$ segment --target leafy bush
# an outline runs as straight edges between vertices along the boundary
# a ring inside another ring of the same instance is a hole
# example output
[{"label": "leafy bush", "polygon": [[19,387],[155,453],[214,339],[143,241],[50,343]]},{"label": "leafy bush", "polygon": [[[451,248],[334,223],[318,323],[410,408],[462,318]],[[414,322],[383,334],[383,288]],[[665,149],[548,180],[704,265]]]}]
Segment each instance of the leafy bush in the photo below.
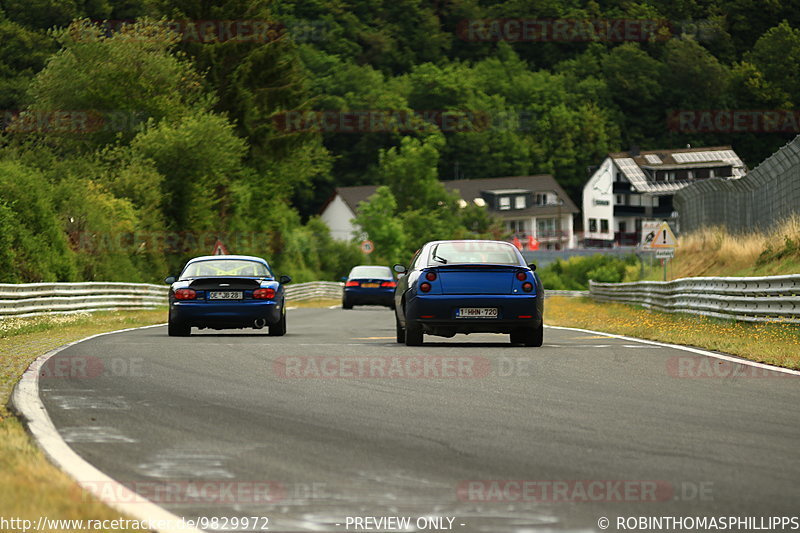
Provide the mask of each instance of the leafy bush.
[{"label": "leafy bush", "polygon": [[631,276],[638,261],[635,255],[621,257],[597,254],[592,256],[584,257],[577,256],[564,260],[560,259],[540,270],[539,275],[545,288],[553,290],[588,290],[589,280],[614,283],[630,280]]}]

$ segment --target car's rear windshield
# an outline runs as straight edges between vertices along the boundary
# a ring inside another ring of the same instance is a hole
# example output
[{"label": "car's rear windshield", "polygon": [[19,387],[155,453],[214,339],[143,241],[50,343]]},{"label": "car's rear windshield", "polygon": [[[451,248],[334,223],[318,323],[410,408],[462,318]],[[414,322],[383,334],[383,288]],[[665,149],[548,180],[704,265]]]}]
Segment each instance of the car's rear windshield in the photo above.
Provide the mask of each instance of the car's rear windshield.
[{"label": "car's rear windshield", "polygon": [[428,262],[428,266],[440,266],[444,264],[485,264],[520,265],[520,261],[514,247],[510,244],[492,242],[470,241],[463,242],[452,242],[440,243],[432,246]]},{"label": "car's rear windshield", "polygon": [[254,277],[269,277],[272,275],[264,264],[254,261],[234,259],[214,259],[194,262],[188,265],[181,276],[182,279],[212,276],[231,276]]},{"label": "car's rear windshield", "polygon": [[393,278],[392,271],[388,267],[376,266],[357,266],[352,269],[348,277],[351,278]]}]

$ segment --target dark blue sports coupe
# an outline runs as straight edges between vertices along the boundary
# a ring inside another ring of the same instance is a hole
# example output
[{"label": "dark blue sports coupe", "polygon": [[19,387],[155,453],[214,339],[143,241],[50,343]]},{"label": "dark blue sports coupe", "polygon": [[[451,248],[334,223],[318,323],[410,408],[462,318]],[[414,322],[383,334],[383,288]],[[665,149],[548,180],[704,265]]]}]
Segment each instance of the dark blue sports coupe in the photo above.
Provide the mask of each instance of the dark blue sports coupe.
[{"label": "dark blue sports coupe", "polygon": [[171,276],[164,281],[170,284],[168,335],[173,336],[189,336],[193,327],[219,329],[269,327],[269,335],[282,337],[286,332],[286,317],[283,285],[292,281],[288,276],[282,276],[277,281],[266,259],[250,256],[226,255],[197,257],[188,262],[178,278]]},{"label": "dark blue sports coupe", "polygon": [[527,265],[519,250],[512,244],[500,241],[466,240],[462,241],[436,241],[427,243],[417,252],[408,268],[403,265],[395,265],[395,271],[404,275],[399,278],[395,294],[397,342],[412,346],[422,345],[424,334],[452,337],[457,333],[471,333],[482,332],[510,334],[511,343],[540,347],[543,342],[543,289],[534,265]]},{"label": "dark blue sports coupe", "polygon": [[342,303],[343,309],[352,309],[354,305],[379,305],[394,308],[394,294],[396,283],[392,271],[389,267],[379,266],[360,265],[353,268],[345,280]]}]

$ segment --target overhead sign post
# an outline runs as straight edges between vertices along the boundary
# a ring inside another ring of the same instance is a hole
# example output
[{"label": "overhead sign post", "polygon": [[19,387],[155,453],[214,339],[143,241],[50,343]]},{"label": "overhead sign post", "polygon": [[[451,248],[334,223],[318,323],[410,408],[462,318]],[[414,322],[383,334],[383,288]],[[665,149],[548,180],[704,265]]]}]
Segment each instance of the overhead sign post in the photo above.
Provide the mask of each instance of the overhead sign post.
[{"label": "overhead sign post", "polygon": [[642,225],[642,236],[640,244],[642,250],[647,251],[655,252],[655,257],[661,259],[663,267],[663,278],[665,282],[667,278],[667,266],[668,262],[675,254],[675,250],[677,246],[677,240],[669,225],[666,221],[645,221]]}]

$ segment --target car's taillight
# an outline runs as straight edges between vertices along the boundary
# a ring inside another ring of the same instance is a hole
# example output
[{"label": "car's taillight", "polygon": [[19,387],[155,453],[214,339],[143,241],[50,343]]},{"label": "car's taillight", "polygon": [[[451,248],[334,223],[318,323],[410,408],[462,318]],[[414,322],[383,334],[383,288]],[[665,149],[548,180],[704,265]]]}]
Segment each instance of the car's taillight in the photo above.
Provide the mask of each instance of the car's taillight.
[{"label": "car's taillight", "polygon": [[396,282],[392,281],[385,281],[381,283],[381,287],[396,287]]},{"label": "car's taillight", "polygon": [[426,273],[426,276],[425,276],[428,281],[435,281],[437,278],[437,276],[435,272],[430,271]]},{"label": "car's taillight", "polygon": [[432,288],[430,283],[424,282],[420,284],[419,288],[422,292],[426,293],[430,291],[431,289]]},{"label": "car's taillight", "polygon": [[356,287],[360,286],[360,282],[356,281],[347,281],[345,284],[346,287]]},{"label": "car's taillight", "polygon": [[175,291],[175,298],[179,300],[188,300],[195,299],[197,295],[195,290],[186,288],[182,288]]},{"label": "car's taillight", "polygon": [[260,299],[273,299],[276,293],[273,288],[262,288],[254,290],[253,294],[253,298]]},{"label": "car's taillight", "polygon": [[531,292],[533,290],[533,286],[532,283],[528,282],[524,282],[522,286],[523,291],[527,292]]},{"label": "car's taillight", "polygon": [[527,275],[524,271],[521,271],[517,272],[516,276],[519,281],[524,281],[527,279]]}]

